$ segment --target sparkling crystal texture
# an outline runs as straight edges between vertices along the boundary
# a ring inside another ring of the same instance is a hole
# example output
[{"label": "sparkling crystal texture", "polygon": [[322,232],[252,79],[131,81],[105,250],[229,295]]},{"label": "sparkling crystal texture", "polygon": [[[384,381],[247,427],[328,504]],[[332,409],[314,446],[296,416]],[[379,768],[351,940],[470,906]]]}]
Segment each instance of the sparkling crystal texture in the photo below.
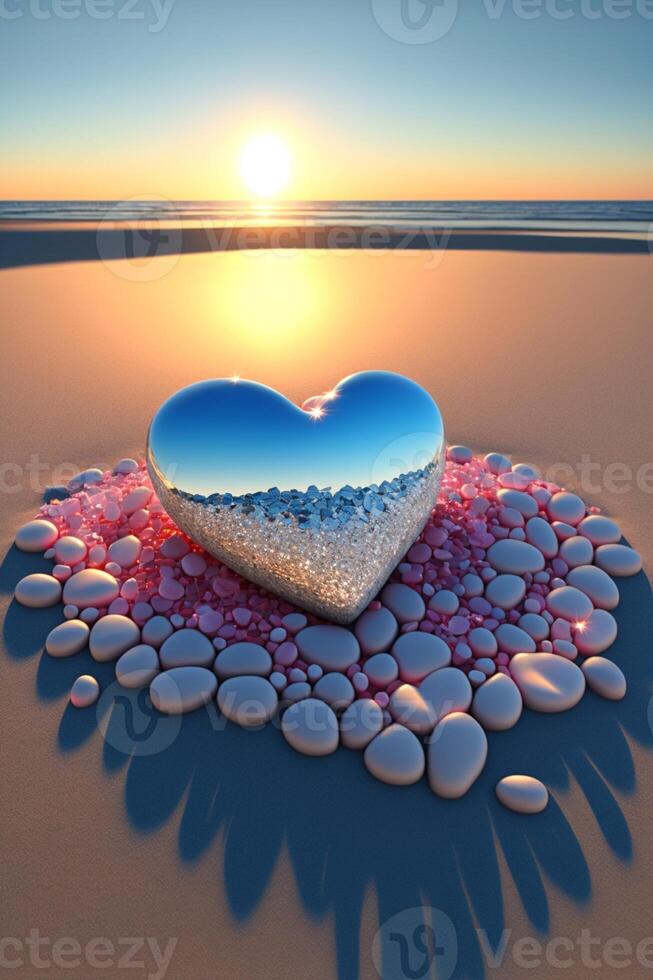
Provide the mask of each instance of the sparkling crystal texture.
[{"label": "sparkling crystal texture", "polygon": [[180,528],[205,549],[244,576],[324,618],[341,623],[351,622],[370,602],[422,528],[435,502],[444,465],[445,448],[442,418],[433,398],[417,384],[395,373],[372,371],[351,375],[326,394],[308,399],[304,410],[263,384],[237,379],[215,379],[194,384],[174,394],[158,409],[148,433],[147,464],[162,505]]}]

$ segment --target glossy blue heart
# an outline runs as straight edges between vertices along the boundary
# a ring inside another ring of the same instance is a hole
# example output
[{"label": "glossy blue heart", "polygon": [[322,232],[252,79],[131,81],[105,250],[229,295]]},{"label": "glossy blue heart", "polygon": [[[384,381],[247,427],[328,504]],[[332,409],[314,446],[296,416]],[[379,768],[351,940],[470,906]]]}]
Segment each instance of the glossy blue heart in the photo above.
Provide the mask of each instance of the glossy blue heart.
[{"label": "glossy blue heart", "polygon": [[302,409],[272,389],[251,381],[227,379],[204,381],[177,392],[160,407],[150,426],[147,453],[149,471],[162,503],[177,525],[207,550],[245,577],[330,620],[349,623],[369,603],[423,526],[435,502],[444,463],[444,433],[441,415],[431,396],[411,380],[389,372],[363,372],[346,378],[327,394],[309,399]]}]

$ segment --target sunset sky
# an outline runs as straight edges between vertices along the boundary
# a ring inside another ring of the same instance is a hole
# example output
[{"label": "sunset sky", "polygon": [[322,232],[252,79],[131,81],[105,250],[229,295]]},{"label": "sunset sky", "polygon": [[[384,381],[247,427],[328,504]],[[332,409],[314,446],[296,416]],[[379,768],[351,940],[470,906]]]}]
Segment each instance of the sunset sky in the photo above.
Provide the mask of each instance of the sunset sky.
[{"label": "sunset sky", "polygon": [[[0,107],[0,197],[6,199],[121,199],[140,195],[184,199],[241,199],[249,196],[238,161],[245,143],[258,133],[275,133],[285,142],[291,159],[290,179],[278,196],[283,199],[600,198],[653,198],[653,134],[650,99],[653,4],[584,0],[597,17],[582,16],[579,3],[559,0],[553,9],[575,11],[569,19],[557,19],[542,6],[539,17],[524,20],[516,3],[464,2],[445,36],[427,43],[408,43],[392,35],[402,0],[174,0],[167,12],[151,0],[137,0],[130,16],[124,15],[125,0],[95,0],[106,19],[97,19],[88,0],[63,0],[69,20],[54,15],[55,0],[5,0],[0,28],[0,76],[5,96]],[[447,17],[455,0],[439,0],[432,16]],[[406,0],[415,19],[430,10],[419,0]],[[618,20],[604,12],[614,8],[629,16]]]}]

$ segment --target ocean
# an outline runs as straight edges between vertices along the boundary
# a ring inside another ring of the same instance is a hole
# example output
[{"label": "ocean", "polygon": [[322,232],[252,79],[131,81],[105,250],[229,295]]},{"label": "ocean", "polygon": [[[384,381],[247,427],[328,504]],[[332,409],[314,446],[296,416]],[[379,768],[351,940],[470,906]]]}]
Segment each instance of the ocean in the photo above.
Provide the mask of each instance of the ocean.
[{"label": "ocean", "polygon": [[381,227],[396,230],[443,228],[455,229],[549,231],[630,234],[653,237],[653,201],[289,201],[261,204],[244,201],[184,201],[132,199],[125,201],[0,201],[0,222],[127,222],[141,219],[193,225],[230,226],[234,225],[325,226]]}]

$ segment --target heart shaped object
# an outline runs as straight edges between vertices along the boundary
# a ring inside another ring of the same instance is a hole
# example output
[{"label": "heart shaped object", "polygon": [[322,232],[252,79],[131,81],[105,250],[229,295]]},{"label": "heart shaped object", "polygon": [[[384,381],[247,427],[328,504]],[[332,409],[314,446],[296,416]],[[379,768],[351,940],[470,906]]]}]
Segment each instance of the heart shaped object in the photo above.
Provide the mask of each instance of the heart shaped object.
[{"label": "heart shaped object", "polygon": [[222,379],[201,382],[178,391],[159,408],[149,429],[147,455],[149,472],[162,504],[179,527],[206,550],[246,578],[329,620],[349,623],[366,607],[420,532],[434,506],[444,466],[445,448],[442,418],[435,402],[419,385],[399,375],[374,371],[350,375],[326,395],[309,399],[301,409],[274,390],[252,381]]}]

